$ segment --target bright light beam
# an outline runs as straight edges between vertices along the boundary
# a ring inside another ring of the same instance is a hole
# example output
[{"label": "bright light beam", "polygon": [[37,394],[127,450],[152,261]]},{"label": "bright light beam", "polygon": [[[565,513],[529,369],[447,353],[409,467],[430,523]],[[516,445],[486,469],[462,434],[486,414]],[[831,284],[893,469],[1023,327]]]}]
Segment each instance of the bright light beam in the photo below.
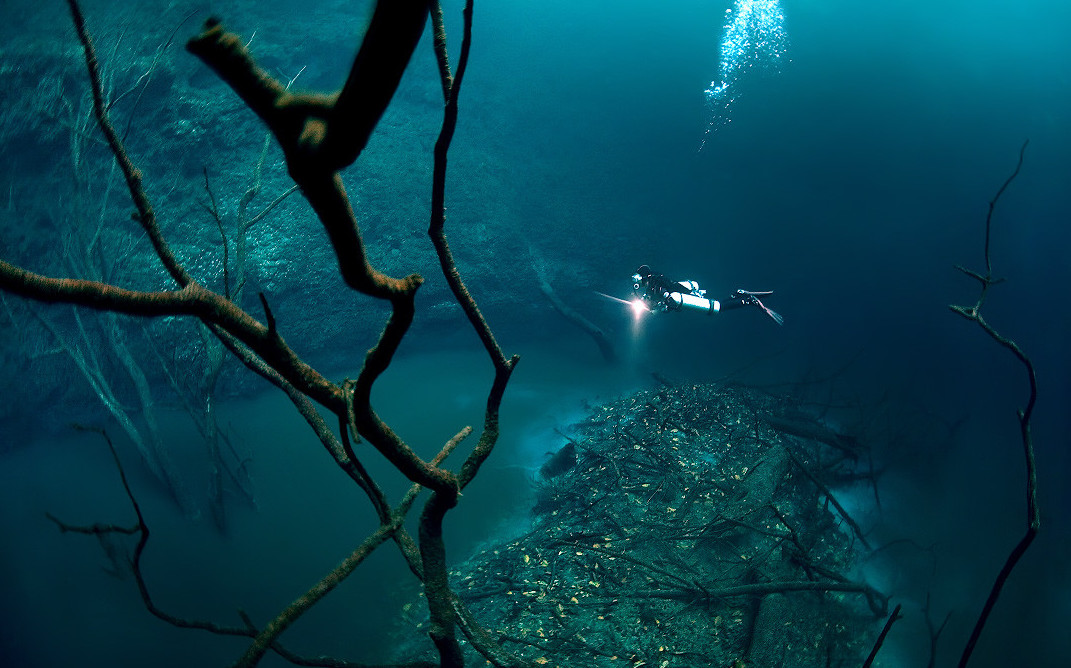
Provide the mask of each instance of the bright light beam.
[{"label": "bright light beam", "polygon": [[639,298],[634,298],[630,300],[621,299],[601,292],[595,291],[595,293],[608,299],[628,306],[632,311],[634,322],[638,323],[642,316],[646,313],[652,312],[650,308]]},{"label": "bright light beam", "polygon": [[638,320],[646,313],[651,311],[641,299],[634,299],[628,303],[633,313],[634,318]]},{"label": "bright light beam", "polygon": [[593,291],[597,294],[611,300],[627,305],[632,305],[632,302],[597,291]]}]

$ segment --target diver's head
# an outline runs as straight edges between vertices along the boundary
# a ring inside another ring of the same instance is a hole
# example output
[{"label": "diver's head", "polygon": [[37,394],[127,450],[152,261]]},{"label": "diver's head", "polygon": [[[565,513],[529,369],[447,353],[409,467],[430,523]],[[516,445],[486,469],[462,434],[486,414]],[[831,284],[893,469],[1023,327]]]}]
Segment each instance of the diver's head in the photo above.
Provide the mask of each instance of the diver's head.
[{"label": "diver's head", "polygon": [[647,265],[641,265],[632,276],[633,286],[633,291],[638,291],[645,287],[646,282],[652,274],[651,268]]}]

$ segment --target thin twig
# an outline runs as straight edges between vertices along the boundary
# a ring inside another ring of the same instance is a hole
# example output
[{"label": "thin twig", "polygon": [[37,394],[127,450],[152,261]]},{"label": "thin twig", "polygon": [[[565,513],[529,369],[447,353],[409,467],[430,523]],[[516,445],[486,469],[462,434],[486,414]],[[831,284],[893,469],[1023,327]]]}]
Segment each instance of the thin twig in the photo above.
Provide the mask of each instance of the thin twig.
[{"label": "thin twig", "polygon": [[872,549],[861,528],[840,503],[826,485],[819,480],[789,448],[785,448],[791,459],[796,464],[799,469],[812,483],[816,485],[819,489],[834,506],[843,519],[848,523],[859,540],[868,550]]},{"label": "thin twig", "polygon": [[1013,172],[1005,181],[990,203],[986,221],[986,240],[985,249],[986,273],[985,277],[963,268],[964,272],[980,281],[982,285],[978,301],[973,307],[949,306],[952,311],[977,324],[991,338],[1014,355],[1024,367],[1028,378],[1029,394],[1025,408],[1017,412],[1026,467],[1026,528],[1022,537],[1010,553],[998,574],[959,661],[959,667],[963,668],[967,665],[986,623],[1009,576],[1036,536],[1040,527],[1040,512],[1037,495],[1037,471],[1031,433],[1031,418],[1037,398],[1037,384],[1035,367],[1031,361],[1014,341],[1000,334],[982,316],[980,312],[990,286],[998,282],[992,278],[989,241],[992,215],[995,207],[1002,194],[1020,172],[1026,147],[1028,142],[1024,142],[1019,153],[1019,159]]}]

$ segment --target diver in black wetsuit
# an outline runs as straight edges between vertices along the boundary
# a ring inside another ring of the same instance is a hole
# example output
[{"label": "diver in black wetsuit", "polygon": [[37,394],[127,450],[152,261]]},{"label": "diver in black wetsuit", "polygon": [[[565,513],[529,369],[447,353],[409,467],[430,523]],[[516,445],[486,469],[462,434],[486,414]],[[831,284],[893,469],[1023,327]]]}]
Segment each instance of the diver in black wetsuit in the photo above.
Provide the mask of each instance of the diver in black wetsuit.
[{"label": "diver in black wetsuit", "polygon": [[758,306],[779,324],[783,324],[783,317],[766,307],[759,298],[772,294],[772,291],[755,291],[737,290],[723,300],[709,299],[696,281],[670,281],[660,274],[655,274],[648,265],[641,265],[632,277],[634,299],[639,301],[650,312],[678,311],[684,309],[701,311],[710,314],[726,310],[749,306]]}]

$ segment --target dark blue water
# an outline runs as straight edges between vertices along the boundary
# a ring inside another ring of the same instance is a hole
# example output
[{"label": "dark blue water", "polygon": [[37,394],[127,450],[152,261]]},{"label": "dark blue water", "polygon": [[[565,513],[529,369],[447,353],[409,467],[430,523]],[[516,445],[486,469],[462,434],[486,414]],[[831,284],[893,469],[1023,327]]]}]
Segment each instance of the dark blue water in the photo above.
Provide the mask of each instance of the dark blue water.
[{"label": "dark blue water", "polygon": [[[786,383],[835,375],[836,395],[869,407],[872,438],[890,464],[878,531],[932,548],[937,567],[908,553],[875,564],[870,575],[898,592],[906,610],[882,656],[885,665],[925,665],[929,641],[921,608],[928,589],[934,618],[953,613],[941,640],[938,666],[954,663],[1003,559],[1024,530],[1022,454],[1014,412],[1026,401],[1025,372],[1011,357],[946,306],[975,303],[978,285],[952,267],[981,268],[986,209],[1029,139],[1021,172],[995,207],[992,235],[993,273],[1008,279],[992,289],[983,313],[991,324],[1021,345],[1038,368],[1039,397],[1034,422],[1043,530],[1009,582],[971,666],[1061,666],[1071,654],[1064,630],[1071,616],[1069,459],[1071,359],[1067,346],[1071,192],[1071,5],[1056,0],[892,2],[784,0],[784,52],[775,67],[756,66],[732,82],[731,122],[715,125],[703,92],[719,74],[727,2],[553,2],[477,2],[472,51],[448,181],[448,229],[461,269],[508,351],[524,355],[506,399],[503,443],[448,525],[458,559],[483,541],[522,527],[529,470],[588,401],[643,385],[651,369],[675,380],[712,381],[744,368],[752,382]],[[58,534],[43,512],[74,522],[129,521],[124,499],[100,439],[66,431],[67,413],[106,426],[132,460],[136,459],[82,377],[20,301],[0,315],[4,392],[0,569],[0,647],[11,665],[216,665],[234,659],[240,646],[198,632],[174,630],[144,613],[131,581],[110,578],[95,539]],[[169,235],[193,273],[218,289],[222,265],[217,229],[204,213],[203,167],[230,216],[264,139],[257,121],[181,44],[210,12],[247,37],[269,71],[307,89],[332,89],[343,79],[363,15],[345,2],[142,3],[134,12],[92,1],[84,7],[119,91],[131,87],[179,25],[145,96],[116,104]],[[253,456],[259,511],[235,503],[231,531],[222,538],[207,523],[184,521],[136,467],[132,473],[156,519],[147,570],[162,605],[179,614],[236,623],[239,606],[262,622],[330,568],[373,527],[363,503],[283,401],[235,367],[224,373],[225,417]],[[427,276],[413,332],[377,393],[381,413],[428,455],[464,424],[477,423],[491,371],[450,301],[425,237],[430,161],[441,105],[430,44],[423,43],[366,154],[345,176],[375,262],[398,276],[416,270]],[[74,195],[68,129],[84,103],[79,56],[62,2],[7,1],[0,8],[0,76],[4,77],[1,257],[45,271],[67,272],[60,244]],[[286,339],[313,362],[353,375],[386,312],[343,291],[315,220],[295,195],[254,234],[248,309],[260,317],[255,291],[266,292]],[[377,657],[383,609],[393,614],[416,589],[388,545],[369,566],[284,637],[298,651]],[[674,279],[695,279],[716,296],[737,288],[776,291],[767,304],[786,317],[780,328],[755,309],[715,315],[664,314],[635,327],[627,310],[594,291],[626,297],[634,269],[643,262]],[[619,369],[604,368],[593,345],[548,307],[532,269],[540,260],[560,297],[606,330],[625,359]],[[163,399],[166,428],[197,493],[205,483],[195,433]],[[131,284],[154,290],[166,284],[138,239],[108,259]],[[150,330],[183,359],[197,358],[190,332],[168,321]],[[289,186],[274,148],[267,159],[263,203]],[[118,184],[102,209],[108,221],[126,221],[130,208]],[[456,59],[461,4],[444,3]],[[87,169],[101,181],[107,155],[91,144]],[[146,366],[156,365],[137,326],[125,323]],[[37,82],[48,72],[62,73],[51,89]],[[64,310],[53,317],[72,333],[73,318]],[[85,200],[98,207],[104,190],[98,184]],[[57,393],[60,410],[40,400]],[[418,403],[399,398],[419,387]]]}]

